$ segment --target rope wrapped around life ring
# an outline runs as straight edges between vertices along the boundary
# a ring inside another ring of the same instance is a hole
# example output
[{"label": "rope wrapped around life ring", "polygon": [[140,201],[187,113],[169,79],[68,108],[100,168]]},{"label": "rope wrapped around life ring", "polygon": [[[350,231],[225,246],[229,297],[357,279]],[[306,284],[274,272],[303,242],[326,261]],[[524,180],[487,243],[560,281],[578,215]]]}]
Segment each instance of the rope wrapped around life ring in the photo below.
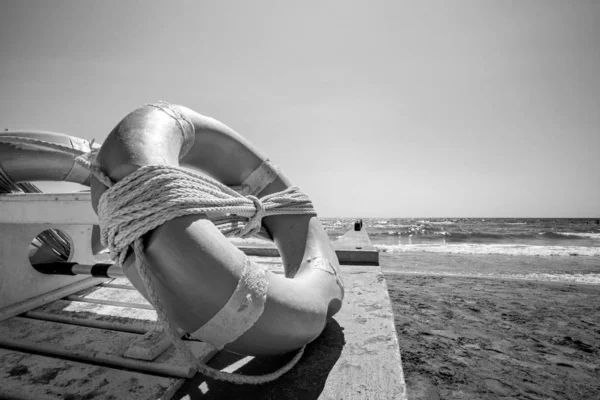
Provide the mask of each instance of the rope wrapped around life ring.
[{"label": "rope wrapped around life ring", "polygon": [[94,154],[88,154],[76,158],[76,162],[89,169],[94,176],[108,188],[101,196],[98,206],[98,212],[102,244],[108,247],[116,263],[121,266],[125,260],[129,248],[133,247],[136,258],[136,266],[151,302],[157,312],[159,324],[177,348],[198,371],[212,378],[239,384],[259,384],[275,380],[290,370],[302,356],[304,347],[286,364],[275,372],[259,376],[249,376],[225,373],[200,363],[183,343],[177,328],[170,322],[148,274],[142,239],[143,235],[170,220],[181,216],[195,214],[206,214],[225,236],[238,236],[265,235],[264,228],[261,235],[262,218],[273,215],[296,214],[316,216],[316,212],[309,198],[296,187],[290,187],[286,190],[268,195],[260,199],[254,196],[243,196],[212,178],[173,166],[161,165],[150,165],[142,167],[115,183],[94,164]]}]

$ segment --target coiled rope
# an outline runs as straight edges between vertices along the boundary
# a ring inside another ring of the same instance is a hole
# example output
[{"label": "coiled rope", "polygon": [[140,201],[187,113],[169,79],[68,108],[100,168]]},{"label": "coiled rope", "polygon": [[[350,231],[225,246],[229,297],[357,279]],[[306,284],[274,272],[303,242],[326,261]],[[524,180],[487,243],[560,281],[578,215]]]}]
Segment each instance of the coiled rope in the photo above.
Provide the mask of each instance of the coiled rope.
[{"label": "coiled rope", "polygon": [[[239,384],[259,384],[275,380],[290,370],[302,356],[304,347],[286,364],[275,372],[259,376],[250,376],[226,373],[200,363],[184,343],[175,325],[169,320],[148,273],[142,238],[144,234],[170,220],[184,215],[205,214],[227,236],[235,235],[245,237],[260,233],[262,218],[271,215],[292,214],[317,215],[310,200],[294,186],[259,199],[254,196],[243,196],[212,178],[175,167],[163,165],[151,165],[142,167],[120,181],[115,183],[94,164],[94,155],[87,154],[76,158],[76,162],[90,170],[94,176],[108,188],[101,196],[98,206],[98,212],[102,244],[108,247],[117,264],[121,266],[125,260],[128,248],[132,246],[136,259],[136,266],[151,302],[157,312],[158,322],[177,350],[181,352],[198,371],[212,378]],[[213,217],[214,213],[230,215]]]}]

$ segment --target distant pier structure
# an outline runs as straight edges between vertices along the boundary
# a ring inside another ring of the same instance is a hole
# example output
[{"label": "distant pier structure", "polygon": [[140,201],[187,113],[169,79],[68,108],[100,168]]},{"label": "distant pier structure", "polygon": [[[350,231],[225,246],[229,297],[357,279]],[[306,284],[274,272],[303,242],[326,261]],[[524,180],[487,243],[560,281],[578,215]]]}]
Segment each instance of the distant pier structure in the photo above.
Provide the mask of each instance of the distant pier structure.
[{"label": "distant pier structure", "polygon": [[356,221],[355,220],[354,227],[354,231],[361,231],[363,227],[363,221],[364,220],[360,219]]}]

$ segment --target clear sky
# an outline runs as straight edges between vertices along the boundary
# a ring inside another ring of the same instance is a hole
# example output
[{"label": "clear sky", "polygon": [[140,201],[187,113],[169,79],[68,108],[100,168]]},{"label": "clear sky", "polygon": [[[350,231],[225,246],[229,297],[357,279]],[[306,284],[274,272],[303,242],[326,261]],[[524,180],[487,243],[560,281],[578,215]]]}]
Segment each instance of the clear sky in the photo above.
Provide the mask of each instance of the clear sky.
[{"label": "clear sky", "polygon": [[121,118],[140,105],[159,100],[185,105],[203,114],[217,118],[251,140],[276,163],[311,197],[321,216],[386,217],[600,217],[600,2],[555,0],[473,1],[211,1],[0,1],[0,129],[43,129],[101,141]]}]

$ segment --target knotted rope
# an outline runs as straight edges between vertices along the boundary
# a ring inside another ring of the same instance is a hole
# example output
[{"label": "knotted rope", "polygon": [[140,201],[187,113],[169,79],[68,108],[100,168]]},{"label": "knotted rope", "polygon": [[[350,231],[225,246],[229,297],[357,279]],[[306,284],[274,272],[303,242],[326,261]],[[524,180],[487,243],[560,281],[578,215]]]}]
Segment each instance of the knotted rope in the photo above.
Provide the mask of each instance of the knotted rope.
[{"label": "knotted rope", "polygon": [[260,233],[262,218],[270,215],[294,214],[316,215],[310,200],[294,186],[283,191],[265,196],[260,200],[254,196],[243,196],[212,178],[172,166],[160,165],[150,165],[142,167],[111,186],[100,199],[98,206],[98,215],[102,229],[101,240],[118,258],[119,263],[123,262],[127,248],[132,244],[133,240],[158,227],[167,221],[181,216],[195,214],[208,214],[212,222],[227,236],[237,236],[246,237]]},{"label": "knotted rope", "polygon": [[149,275],[142,240],[143,235],[170,220],[184,215],[205,214],[227,236],[236,235],[246,237],[260,232],[262,218],[272,215],[291,214],[317,215],[308,197],[294,187],[258,199],[254,196],[243,196],[212,178],[175,167],[163,165],[151,165],[140,168],[120,181],[115,183],[94,164],[94,156],[76,157],[77,162],[90,170],[108,188],[99,199],[98,210],[102,244],[108,247],[117,264],[123,266],[129,246],[133,247],[136,260],[136,267],[148,294],[149,299],[157,312],[159,324],[175,346],[198,371],[212,378],[240,384],[259,384],[274,380],[289,371],[303,355],[304,347],[285,365],[275,372],[260,376],[248,376],[225,373],[200,363],[183,343],[177,328],[169,320]]}]

